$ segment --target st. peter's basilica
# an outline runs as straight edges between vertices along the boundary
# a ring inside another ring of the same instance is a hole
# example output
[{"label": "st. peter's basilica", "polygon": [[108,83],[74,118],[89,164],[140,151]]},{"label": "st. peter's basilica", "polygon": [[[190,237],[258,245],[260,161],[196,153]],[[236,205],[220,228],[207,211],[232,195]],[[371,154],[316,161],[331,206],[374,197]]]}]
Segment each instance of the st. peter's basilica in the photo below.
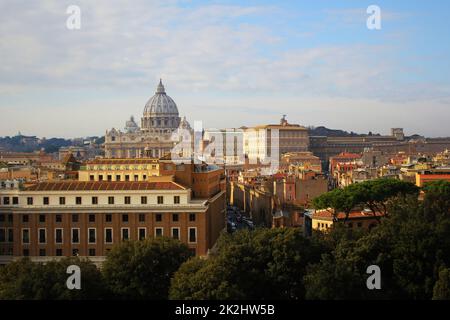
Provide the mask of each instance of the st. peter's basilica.
[{"label": "st. peter's basilica", "polygon": [[172,132],[180,128],[192,130],[185,118],[180,118],[177,106],[171,97],[166,94],[164,86],[160,80],[155,93],[148,101],[145,106],[141,120],[141,127],[138,126],[133,117],[126,121],[124,132],[113,128],[107,131],[105,137],[105,156],[109,158],[130,158],[153,157],[161,157],[169,153],[175,143],[171,139]]}]

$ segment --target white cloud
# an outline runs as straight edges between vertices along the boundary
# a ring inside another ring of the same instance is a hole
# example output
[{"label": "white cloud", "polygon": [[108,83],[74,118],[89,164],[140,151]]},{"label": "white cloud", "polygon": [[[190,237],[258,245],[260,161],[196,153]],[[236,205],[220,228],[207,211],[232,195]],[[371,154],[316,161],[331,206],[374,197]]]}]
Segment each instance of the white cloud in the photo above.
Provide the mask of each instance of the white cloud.
[{"label": "white cloud", "polygon": [[[310,48],[289,45],[289,41],[263,23],[252,23],[250,18],[283,18],[283,11],[272,6],[210,5],[194,6],[187,2],[133,0],[132,4],[124,0],[76,1],[82,12],[82,30],[66,30],[66,7],[74,3],[63,1],[9,1],[0,3],[0,17],[2,24],[0,31],[0,92],[11,99],[0,99],[0,110],[34,100],[33,92],[72,91],[78,94],[84,90],[123,91],[123,100],[135,101],[134,97],[129,97],[126,92],[136,88],[148,87],[150,95],[157,78],[163,77],[166,84],[182,98],[182,94],[193,94],[200,100],[205,92],[235,95],[241,102],[254,95],[251,108],[267,107],[267,95],[282,107],[306,99],[321,97],[330,103],[330,108],[346,108],[347,101],[374,101],[382,105],[418,100],[443,104],[434,100],[447,101],[450,94],[448,86],[434,86],[428,83],[404,84],[395,77],[400,67],[390,47],[362,44],[321,46]],[[88,134],[89,128],[101,126],[105,129],[123,120],[111,117],[120,114],[112,111],[100,121],[94,118],[105,113],[98,112],[91,115],[92,123],[86,121],[84,115],[74,112],[71,116],[74,135],[79,122],[84,120],[82,132]],[[125,103],[111,103],[111,98],[103,97],[94,103],[68,96],[67,108],[83,113],[97,106],[100,111],[109,108],[122,108]],[[21,122],[19,113],[9,109],[9,119],[2,117],[1,126],[10,128],[12,117],[18,126],[32,126],[32,122]],[[211,103],[217,105],[216,112],[224,116],[215,116],[206,111],[214,119],[226,119],[226,110],[219,111],[219,106],[224,106],[223,101],[213,97]],[[138,106],[127,106],[126,114],[135,113],[146,101],[142,101]],[[53,108],[40,108],[43,123]],[[187,99],[186,109],[195,110],[196,101]],[[326,114],[318,113],[310,119],[313,123]],[[337,13],[352,16],[356,13],[351,11]],[[245,112],[246,105],[238,104]]]}]

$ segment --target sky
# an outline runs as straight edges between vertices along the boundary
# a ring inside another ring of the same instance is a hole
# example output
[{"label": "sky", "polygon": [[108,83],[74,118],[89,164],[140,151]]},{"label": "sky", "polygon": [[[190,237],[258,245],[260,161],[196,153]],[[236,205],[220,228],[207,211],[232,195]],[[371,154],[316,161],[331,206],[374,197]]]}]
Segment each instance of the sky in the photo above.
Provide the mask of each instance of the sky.
[{"label": "sky", "polygon": [[[288,122],[309,126],[323,126],[362,133],[373,132],[388,134],[391,127],[404,127],[405,133],[437,137],[450,135],[450,0],[413,1],[384,1],[378,0],[362,1],[233,1],[69,0],[1,0],[0,5],[0,136],[22,134],[43,137],[77,137],[99,135],[112,128],[122,129],[130,116],[140,119],[146,102],[154,93],[161,77],[168,94],[177,104],[181,116],[186,116],[189,122],[202,121],[205,128],[227,128],[275,123],[286,113]],[[377,5],[381,11],[381,30],[368,30],[366,23],[370,15],[366,11],[369,5]],[[67,29],[67,7],[74,4],[81,9],[80,29]]]}]

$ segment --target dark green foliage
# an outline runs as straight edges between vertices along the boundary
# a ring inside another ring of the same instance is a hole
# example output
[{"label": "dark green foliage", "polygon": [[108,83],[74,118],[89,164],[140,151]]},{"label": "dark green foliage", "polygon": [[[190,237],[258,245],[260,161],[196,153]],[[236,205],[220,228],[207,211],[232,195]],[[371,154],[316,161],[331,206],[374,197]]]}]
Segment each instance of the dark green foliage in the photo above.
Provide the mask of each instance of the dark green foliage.
[{"label": "dark green foliage", "polygon": [[315,261],[319,261],[322,253],[327,251],[324,242],[305,238],[299,229],[258,229],[254,231],[240,231],[231,235],[223,234],[217,243],[217,254],[210,257],[205,261],[191,260],[184,264],[175,275],[171,285],[170,299],[303,299],[305,290],[302,278],[308,264]]},{"label": "dark green foliage", "polygon": [[318,197],[313,200],[313,204],[316,209],[322,209],[331,208],[338,212],[343,212],[348,216],[352,209],[359,207],[367,207],[374,212],[379,212],[384,214],[388,213],[387,208],[389,201],[395,199],[409,195],[418,195],[419,190],[414,184],[407,182],[394,179],[375,179],[356,184],[352,184],[342,189],[335,189]]},{"label": "dark green foliage", "polygon": [[[59,261],[52,261],[45,264],[35,263],[26,258],[13,262],[0,269],[0,299],[4,299],[13,300],[18,299],[57,300],[62,299],[66,300],[85,299],[100,299],[105,296],[104,286],[100,272],[95,265],[90,262],[76,258],[65,258]],[[67,290],[66,281],[69,276],[66,272],[69,265],[78,265],[81,270],[81,290]]]},{"label": "dark green foliage", "polygon": [[102,270],[107,287],[115,298],[128,299],[167,299],[170,280],[173,274],[191,255],[187,246],[176,240],[162,237],[144,241],[130,241],[124,242],[114,247],[108,255]]}]

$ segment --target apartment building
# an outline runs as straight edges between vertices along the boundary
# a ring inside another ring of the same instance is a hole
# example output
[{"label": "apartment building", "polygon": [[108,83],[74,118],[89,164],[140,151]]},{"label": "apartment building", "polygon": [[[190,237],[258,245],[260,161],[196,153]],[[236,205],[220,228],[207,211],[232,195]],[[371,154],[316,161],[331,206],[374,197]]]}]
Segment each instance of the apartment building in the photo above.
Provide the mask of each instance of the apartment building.
[{"label": "apartment building", "polygon": [[203,198],[192,196],[191,187],[172,181],[173,177],[167,177],[165,181],[63,181],[37,183],[32,185],[4,184],[0,190],[0,263],[6,263],[17,257],[28,256],[37,261],[44,261],[60,256],[88,256],[92,259],[101,261],[113,246],[121,241],[145,239],[151,237],[166,236],[178,239],[186,244],[198,256],[206,255],[208,251],[214,244],[225,224],[224,199],[224,192],[219,189]]}]

